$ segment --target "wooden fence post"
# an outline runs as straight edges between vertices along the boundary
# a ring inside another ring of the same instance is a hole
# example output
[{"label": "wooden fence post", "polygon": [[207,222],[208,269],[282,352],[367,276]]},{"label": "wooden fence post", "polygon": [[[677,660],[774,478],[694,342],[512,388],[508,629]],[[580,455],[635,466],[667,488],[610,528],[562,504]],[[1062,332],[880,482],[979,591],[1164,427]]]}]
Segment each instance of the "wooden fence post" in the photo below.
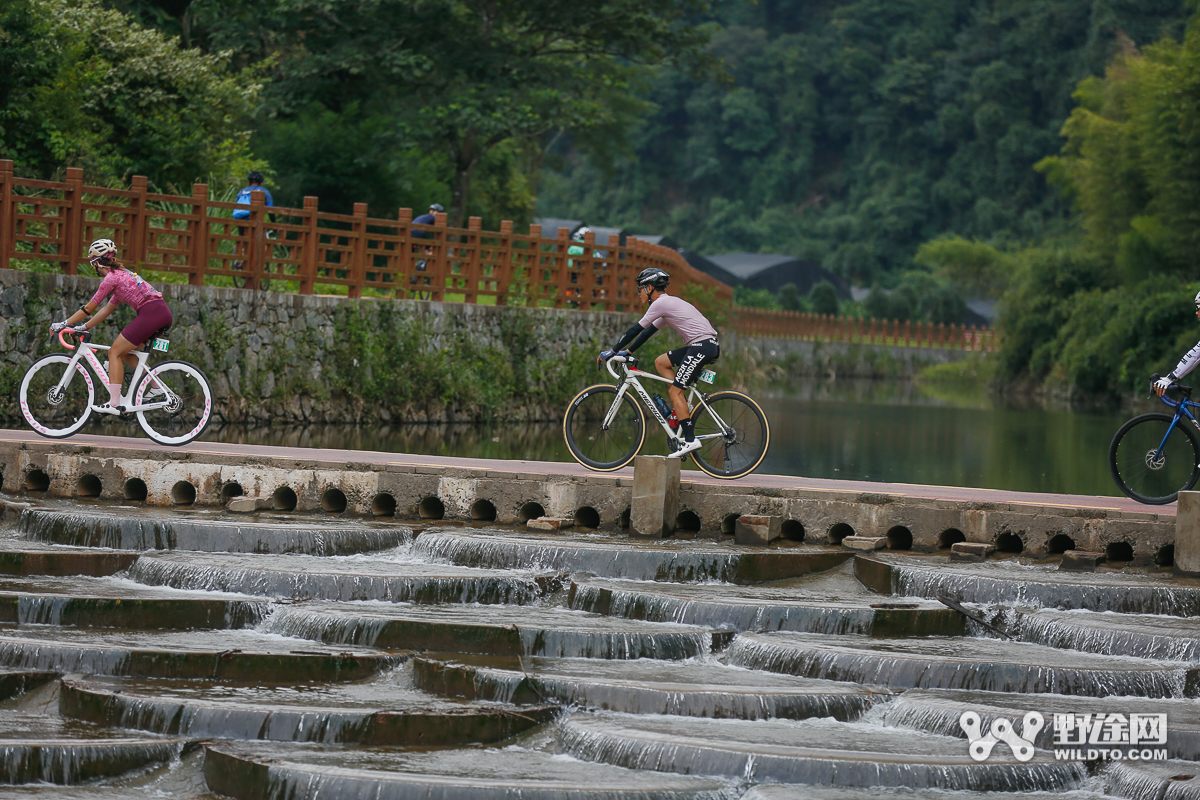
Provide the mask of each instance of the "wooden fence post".
[{"label": "wooden fence post", "polygon": [[0,159],[0,269],[9,269],[11,265],[11,257],[15,235],[16,218],[15,207],[13,200],[13,161],[9,159]]},{"label": "wooden fence post", "polygon": [[306,230],[301,242],[299,273],[299,294],[311,296],[314,292],[319,235],[318,230],[318,198],[314,196],[305,196],[303,201],[304,219]]},{"label": "wooden fence post", "polygon": [[448,240],[446,227],[448,218],[445,212],[435,212],[434,230],[432,234],[434,242],[433,257],[430,261],[433,284],[429,299],[436,302],[444,302],[449,275]]},{"label": "wooden fence post", "polygon": [[78,274],[77,265],[81,254],[83,221],[82,216],[82,182],[83,172],[81,168],[72,167],[66,169],[66,187],[64,191],[64,198],[68,204],[63,208],[62,237],[59,241],[60,248],[59,253],[65,272],[70,275]]},{"label": "wooden fence post", "polygon": [[464,303],[476,303],[478,299],[478,292],[482,279],[481,256],[481,239],[482,221],[480,217],[473,216],[468,219],[468,231],[465,244],[467,251],[467,260],[464,272],[465,291]]},{"label": "wooden fence post", "polygon": [[512,240],[513,224],[511,220],[501,220],[500,236],[495,255],[496,269],[494,274],[497,285],[496,305],[508,305],[514,270],[512,262]]},{"label": "wooden fence post", "polygon": [[406,284],[402,278],[395,290],[395,297],[400,298],[412,297],[416,280],[415,267],[417,259],[413,252],[411,223],[412,219],[412,208],[399,208],[397,216],[397,232],[399,253],[398,268],[408,280]]},{"label": "wooden fence post", "polygon": [[144,264],[148,253],[148,233],[145,212],[147,200],[147,177],[140,175],[133,175],[131,181],[131,190],[135,193],[130,202],[128,213],[129,219],[129,226],[128,239],[125,250],[126,257],[134,264]]},{"label": "wooden fence post", "polygon": [[353,298],[358,298],[362,296],[363,285],[365,278],[367,203],[354,203],[353,212],[351,258],[349,277],[351,282],[348,291],[348,297]]},{"label": "wooden fence post", "polygon": [[193,185],[193,193],[192,198],[194,221],[189,221],[188,228],[191,238],[191,245],[189,258],[188,285],[203,285],[209,267],[210,247],[208,212],[208,184],[197,183]]}]

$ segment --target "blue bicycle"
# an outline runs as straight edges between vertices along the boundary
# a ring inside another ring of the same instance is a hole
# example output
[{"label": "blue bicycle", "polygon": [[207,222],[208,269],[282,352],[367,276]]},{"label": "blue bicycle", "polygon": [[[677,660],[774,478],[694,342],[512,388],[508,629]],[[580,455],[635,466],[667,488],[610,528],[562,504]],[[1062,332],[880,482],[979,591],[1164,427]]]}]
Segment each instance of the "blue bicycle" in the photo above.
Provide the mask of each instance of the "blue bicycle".
[{"label": "blue bicycle", "polygon": [[[1173,414],[1151,413],[1140,415],[1129,420],[1118,430],[1110,445],[1109,462],[1114,479],[1123,493],[1142,503],[1160,505],[1176,501],[1179,492],[1191,489],[1200,477],[1200,422],[1192,411],[1200,405],[1190,400],[1192,387],[1172,385],[1171,390],[1177,390],[1181,396],[1177,401],[1164,394],[1160,399],[1173,410]],[[1160,377],[1156,374],[1150,377],[1152,383]]]}]

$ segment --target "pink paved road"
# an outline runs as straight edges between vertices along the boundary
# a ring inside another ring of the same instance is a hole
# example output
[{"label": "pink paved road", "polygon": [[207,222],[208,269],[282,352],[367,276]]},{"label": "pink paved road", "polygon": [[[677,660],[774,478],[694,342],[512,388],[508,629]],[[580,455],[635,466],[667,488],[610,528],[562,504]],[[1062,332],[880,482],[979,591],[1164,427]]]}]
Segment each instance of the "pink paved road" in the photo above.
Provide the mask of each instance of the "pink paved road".
[{"label": "pink paved road", "polygon": [[[1148,506],[1123,497],[1084,496],[972,488],[820,479],[755,473],[733,482],[738,486],[837,492],[863,492],[964,502],[992,502],[1158,514],[1175,517],[1176,505]],[[209,442],[196,442],[170,450],[230,456],[274,457],[336,464],[357,463],[387,465],[412,465],[555,475],[585,475],[606,474],[633,477],[632,467],[613,473],[594,473],[574,463],[460,458],[367,451],[277,447]],[[79,434],[64,440],[50,440],[28,431],[0,429],[0,441],[36,444],[62,444],[158,451],[164,448],[147,439]],[[712,478],[696,470],[687,470],[684,480],[705,484],[723,484],[728,482]]]}]

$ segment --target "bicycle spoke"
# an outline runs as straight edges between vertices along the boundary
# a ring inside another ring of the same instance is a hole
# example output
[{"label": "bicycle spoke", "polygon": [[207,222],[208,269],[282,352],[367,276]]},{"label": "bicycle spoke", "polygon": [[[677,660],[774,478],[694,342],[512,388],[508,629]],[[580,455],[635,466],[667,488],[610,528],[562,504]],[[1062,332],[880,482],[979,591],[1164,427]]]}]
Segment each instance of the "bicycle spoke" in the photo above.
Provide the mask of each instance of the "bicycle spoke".
[{"label": "bicycle spoke", "polygon": [[702,470],[715,477],[730,478],[740,477],[756,469],[764,457],[769,443],[769,428],[764,414],[752,399],[738,392],[720,392],[710,395],[702,405],[693,412],[696,434],[704,443],[692,456]]},{"label": "bicycle spoke", "polygon": [[600,385],[584,390],[570,404],[564,420],[564,437],[574,458],[586,467],[603,471],[615,470],[627,464],[637,453],[644,439],[644,421],[640,410],[629,395],[622,397],[615,407],[616,391],[612,386]]}]

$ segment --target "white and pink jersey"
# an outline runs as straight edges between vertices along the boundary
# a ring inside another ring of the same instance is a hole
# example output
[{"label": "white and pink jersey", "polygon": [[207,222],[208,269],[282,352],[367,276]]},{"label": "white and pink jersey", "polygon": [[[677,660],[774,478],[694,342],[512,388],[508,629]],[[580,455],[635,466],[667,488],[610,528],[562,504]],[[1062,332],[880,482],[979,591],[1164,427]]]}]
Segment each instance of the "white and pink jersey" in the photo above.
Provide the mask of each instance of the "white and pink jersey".
[{"label": "white and pink jersey", "polygon": [[112,295],[113,302],[129,304],[136,310],[149,301],[162,298],[162,294],[154,289],[150,284],[135,273],[122,269],[113,268],[105,277],[90,302],[98,307],[108,295]]},{"label": "white and pink jersey", "polygon": [[688,346],[704,339],[717,337],[717,332],[708,320],[693,305],[682,299],[671,295],[663,294],[651,303],[648,310],[639,323],[644,329],[652,325],[661,330],[664,325],[669,326],[679,334]]}]

